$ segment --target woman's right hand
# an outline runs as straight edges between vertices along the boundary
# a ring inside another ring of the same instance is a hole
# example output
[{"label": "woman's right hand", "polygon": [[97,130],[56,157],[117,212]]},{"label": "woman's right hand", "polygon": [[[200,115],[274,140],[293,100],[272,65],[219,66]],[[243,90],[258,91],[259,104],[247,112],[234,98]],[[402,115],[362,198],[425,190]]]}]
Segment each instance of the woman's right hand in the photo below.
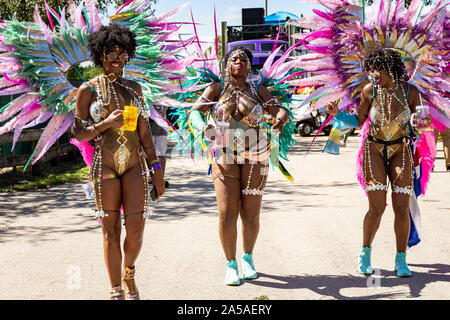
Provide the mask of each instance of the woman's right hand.
[{"label": "woman's right hand", "polygon": [[208,124],[203,130],[204,135],[207,140],[211,141],[215,140],[216,130],[215,131],[215,126],[211,124]]},{"label": "woman's right hand", "polygon": [[336,102],[330,102],[327,106],[326,108],[326,112],[331,115],[334,116],[336,116],[338,114],[339,110]]},{"label": "woman's right hand", "polygon": [[117,109],[112,112],[109,115],[104,121],[108,126],[110,128],[118,128],[122,127],[124,123],[123,110]]}]

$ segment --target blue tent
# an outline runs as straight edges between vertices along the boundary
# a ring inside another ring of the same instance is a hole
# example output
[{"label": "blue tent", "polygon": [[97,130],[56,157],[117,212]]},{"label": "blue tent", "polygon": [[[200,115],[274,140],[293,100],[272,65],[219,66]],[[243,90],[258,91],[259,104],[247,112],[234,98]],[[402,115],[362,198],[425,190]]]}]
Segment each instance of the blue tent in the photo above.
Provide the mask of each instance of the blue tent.
[{"label": "blue tent", "polygon": [[286,22],[287,18],[294,20],[298,19],[300,18],[296,15],[289,12],[283,11],[279,11],[275,13],[265,17],[265,24],[273,24],[278,25],[280,21],[282,24]]}]

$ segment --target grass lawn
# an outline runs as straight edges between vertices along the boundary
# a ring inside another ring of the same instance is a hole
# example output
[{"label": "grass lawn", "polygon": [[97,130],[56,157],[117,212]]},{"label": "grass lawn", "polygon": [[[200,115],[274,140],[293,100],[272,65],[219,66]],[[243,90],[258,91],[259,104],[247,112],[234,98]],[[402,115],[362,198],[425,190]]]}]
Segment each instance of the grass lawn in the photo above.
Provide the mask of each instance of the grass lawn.
[{"label": "grass lawn", "polygon": [[50,187],[54,185],[85,180],[89,177],[89,169],[82,160],[83,159],[77,157],[76,159],[71,159],[61,158],[57,164],[46,163],[40,165],[40,170],[42,174],[38,176],[33,176],[29,167],[26,172],[22,172],[24,167],[17,167],[15,171],[11,168],[3,168],[0,172],[0,192],[6,192],[25,191]]}]

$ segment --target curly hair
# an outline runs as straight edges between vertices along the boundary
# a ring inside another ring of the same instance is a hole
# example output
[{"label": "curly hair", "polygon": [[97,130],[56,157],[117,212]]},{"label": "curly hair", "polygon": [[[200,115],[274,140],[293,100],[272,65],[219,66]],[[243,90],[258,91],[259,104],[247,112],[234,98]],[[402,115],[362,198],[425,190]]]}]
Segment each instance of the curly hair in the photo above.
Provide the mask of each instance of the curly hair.
[{"label": "curly hair", "polygon": [[131,31],[128,27],[123,27],[117,24],[113,23],[108,26],[102,26],[98,31],[91,33],[88,37],[88,44],[87,48],[91,53],[91,57],[93,60],[95,65],[102,68],[102,57],[105,51],[114,46],[117,46],[121,48],[126,51],[129,56],[132,57],[135,55],[136,46],[137,46],[135,33]]},{"label": "curly hair", "polygon": [[366,71],[374,71],[372,70],[382,71],[383,70],[387,72],[392,76],[393,76],[393,80],[397,83],[402,79],[406,81],[409,79],[404,69],[406,69],[401,56],[399,52],[391,49],[378,49],[369,55],[367,59],[364,63],[364,67]]},{"label": "curly hair", "polygon": [[237,50],[239,50],[243,51],[248,58],[251,66],[253,58],[253,55],[250,49],[242,46],[234,48],[232,50],[225,55],[223,62],[223,70],[225,70],[228,62],[228,60],[233,53],[234,52]]}]

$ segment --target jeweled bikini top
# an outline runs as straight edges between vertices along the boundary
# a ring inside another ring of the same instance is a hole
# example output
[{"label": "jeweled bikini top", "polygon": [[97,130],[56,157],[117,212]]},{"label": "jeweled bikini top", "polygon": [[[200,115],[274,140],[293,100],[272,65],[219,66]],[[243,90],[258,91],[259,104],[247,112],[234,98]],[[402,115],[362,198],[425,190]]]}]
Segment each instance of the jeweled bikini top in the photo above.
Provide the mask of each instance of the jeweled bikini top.
[{"label": "jeweled bikini top", "polygon": [[[219,99],[218,103],[214,107],[211,113],[213,118],[216,122],[221,121],[229,122],[233,129],[233,122],[238,122],[232,116],[231,112],[233,111],[236,104],[232,102],[234,97],[244,97],[244,99],[239,99],[239,104],[240,108],[239,111],[244,117],[238,121],[246,126],[253,127],[259,127],[263,121],[264,117],[264,109],[260,102],[256,101],[253,94],[248,86],[244,89],[243,89],[229,85]],[[243,106],[245,110],[241,110]]]},{"label": "jeweled bikini top", "polygon": [[[389,121],[385,118],[389,111],[384,109],[388,108],[385,101],[383,101],[379,94],[375,96],[369,116],[371,121],[370,128],[370,134],[376,138],[384,141],[395,140],[400,138],[406,136],[406,129],[411,116],[411,112],[409,107],[407,104],[407,93],[405,98],[405,96],[399,87],[396,88],[392,95],[394,96],[392,101],[395,101],[396,105],[400,105],[398,113],[395,117],[392,114]],[[403,103],[398,102],[403,100]]]}]

